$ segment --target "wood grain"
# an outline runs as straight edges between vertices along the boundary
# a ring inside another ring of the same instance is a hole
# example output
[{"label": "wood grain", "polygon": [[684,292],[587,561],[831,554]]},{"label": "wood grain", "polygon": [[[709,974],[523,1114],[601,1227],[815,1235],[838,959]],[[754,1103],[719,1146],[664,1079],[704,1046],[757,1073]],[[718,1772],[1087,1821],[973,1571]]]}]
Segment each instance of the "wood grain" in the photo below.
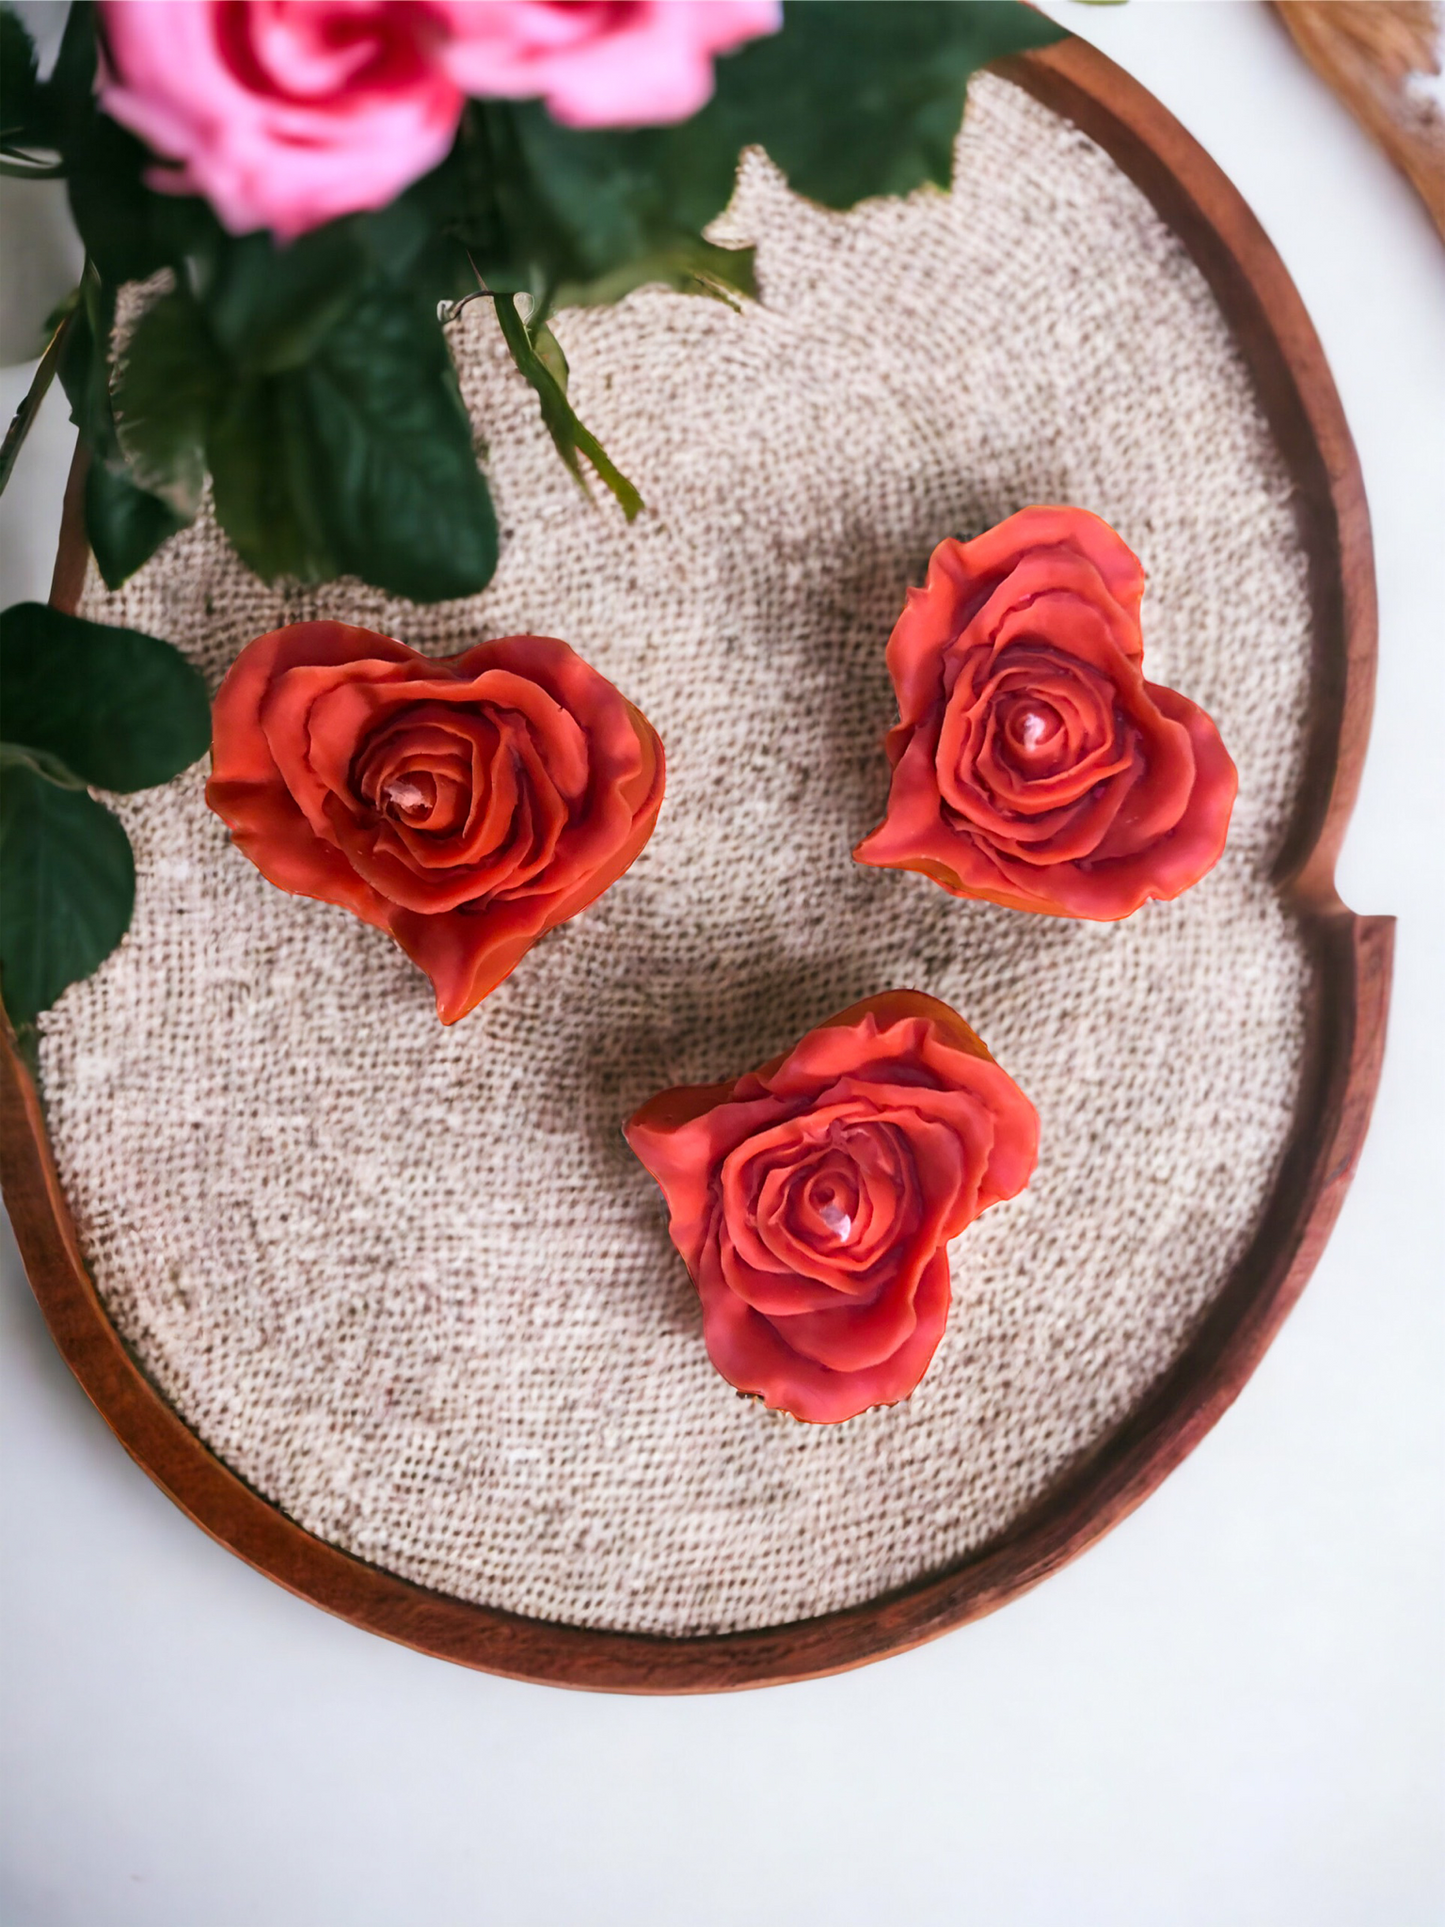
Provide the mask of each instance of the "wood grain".
[{"label": "wood grain", "polygon": [[1445,239],[1445,112],[1418,82],[1441,73],[1442,8],[1430,0],[1273,0],[1274,9],[1304,58],[1416,188],[1441,236]]},{"label": "wood grain", "polygon": [[[1200,148],[1146,91],[1086,44],[1072,40],[1003,65],[1005,75],[1088,132],[1140,186],[1196,259],[1233,327],[1292,475],[1311,568],[1315,654],[1307,772],[1277,876],[1281,893],[1298,916],[1315,964],[1306,1069],[1289,1146],[1254,1241],[1176,1365],[1133,1416],[996,1545],[962,1564],[854,1609],[758,1632],[682,1639],[634,1636],[545,1623],[428,1592],[309,1535],[223,1465],[159,1395],[115,1331],[89,1277],[51,1157],[38,1095],[11,1035],[0,1042],[0,1152],[5,1196],[36,1295],[63,1355],[126,1449],[198,1524],[279,1584],[361,1626],[441,1658],[514,1677],[596,1690],[667,1693],[726,1690],[825,1675],[907,1648],[996,1609],[1077,1556],[1150,1494],[1237,1397],[1308,1278],[1335,1220],[1363,1141],[1383,1054],[1393,921],[1352,916],[1334,893],[1333,864],[1360,775],[1368,730],[1375,651],[1374,583],[1369,527],[1358,464],[1319,343],[1279,259],[1239,196]],[[79,484],[70,492],[56,573],[56,601],[75,601],[85,558]]]}]

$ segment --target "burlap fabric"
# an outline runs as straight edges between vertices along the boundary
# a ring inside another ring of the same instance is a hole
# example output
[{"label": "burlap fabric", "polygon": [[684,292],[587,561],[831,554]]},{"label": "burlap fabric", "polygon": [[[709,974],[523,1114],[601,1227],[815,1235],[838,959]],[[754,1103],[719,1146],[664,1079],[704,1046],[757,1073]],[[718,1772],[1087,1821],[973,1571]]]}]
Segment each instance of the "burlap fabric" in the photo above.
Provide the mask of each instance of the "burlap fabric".
[{"label": "burlap fabric", "polygon": [[[528,628],[565,637],[646,710],[668,747],[668,797],[651,846],[603,902],[548,938],[471,1018],[443,1031],[426,982],[380,932],[265,884],[202,804],[203,771],[119,805],[138,851],[139,906],[122,950],[44,1020],[43,1074],[57,1159],[104,1302],[155,1384],[227,1463],[305,1527],[373,1563],[456,1596],[576,1625],[676,1634],[765,1626],[849,1605],[948,1564],[996,1537],[1124,1417],[1176,1356],[1248,1241],[1287,1135],[1301,1062],[1304,953],[1266,878],[1300,772],[1310,621],[1286,478],[1220,314],[1182,249],[1100,149],[1005,82],[975,83],[954,190],[832,215],[793,198],[760,157],[746,163],[727,229],[758,241],[763,305],[745,312],[655,291],[559,322],[580,411],[648,501],[637,525],[585,500],[558,464],[482,303],[454,323],[453,343],[493,479],[505,541],[495,584],[472,602],[418,610],[351,583],[307,593],[252,580],[205,516],[115,597],[90,584],[86,612],[170,636],[216,681],[245,640],[285,621],[324,613],[386,630],[435,653]],[[814,1429],[737,1396],[707,1363],[694,1294],[618,1125],[652,1091],[753,1066],[839,1007],[892,985],[919,986],[956,1004],[1040,1108],[1043,1148],[1034,1187],[957,1241],[949,1334],[911,1403]],[[1242,772],[1226,858],[1192,894],[1111,927],[959,903],[918,877],[855,867],[849,848],[882,811],[887,632],[937,538],[979,530],[1031,501],[1077,502],[1108,518],[1146,562],[1146,668],[1210,709]]]}]

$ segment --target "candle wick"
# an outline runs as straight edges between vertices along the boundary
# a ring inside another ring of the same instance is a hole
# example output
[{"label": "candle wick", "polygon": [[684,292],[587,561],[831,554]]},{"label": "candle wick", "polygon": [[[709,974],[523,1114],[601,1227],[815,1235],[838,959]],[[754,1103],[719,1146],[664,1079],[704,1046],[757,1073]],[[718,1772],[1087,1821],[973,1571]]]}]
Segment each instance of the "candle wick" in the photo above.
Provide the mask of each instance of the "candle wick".
[{"label": "candle wick", "polygon": [[852,1227],[852,1217],[831,1202],[821,1206],[820,1215],[824,1223],[839,1241],[844,1241],[849,1237]]}]

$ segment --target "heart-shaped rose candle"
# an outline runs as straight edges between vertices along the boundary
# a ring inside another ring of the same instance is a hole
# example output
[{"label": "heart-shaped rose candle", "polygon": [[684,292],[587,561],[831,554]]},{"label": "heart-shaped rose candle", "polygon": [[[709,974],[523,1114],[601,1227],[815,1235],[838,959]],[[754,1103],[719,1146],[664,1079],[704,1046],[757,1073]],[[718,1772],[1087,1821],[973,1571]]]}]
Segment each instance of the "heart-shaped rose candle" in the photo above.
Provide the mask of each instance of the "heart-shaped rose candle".
[{"label": "heart-shaped rose candle", "polygon": [[438,661],[393,638],[328,620],[294,625],[255,639],[242,651],[215,697],[209,805],[229,824],[235,844],[280,888],[341,905],[390,934],[433,981],[441,1021],[455,1023],[501,981],[542,934],[591,903],[629,867],[651,834],[664,794],[662,742],[640,712],[562,641],[534,636],[500,638]]},{"label": "heart-shaped rose candle", "polygon": [[1139,612],[1145,577],[1137,558],[1106,522],[1075,507],[1032,507],[969,542],[946,540],[933,552],[924,588],[911,590],[886,652],[901,717],[885,741],[893,772],[886,818],[854,851],[860,863],[920,871],[953,893],[1024,910],[1099,920],[1123,919],[1150,898],[1171,899],[1202,878],[1223,851],[1237,786],[1236,771],[1209,716],[1186,696],[1143,679]]},{"label": "heart-shaped rose candle", "polygon": [[647,1103],[624,1128],[629,1144],[665,1193],[673,1241],[687,1264],[702,1301],[705,1345],[716,1368],[731,1384],[804,1421],[833,1424],[910,1396],[944,1335],[951,1297],[947,1243],[990,1206],[1023,1190],[1037,1161],[1038,1121],[1033,1106],[952,1008],[919,992],[893,991],[867,999],[813,1030],[783,1057],[724,1084],[668,1090]]}]

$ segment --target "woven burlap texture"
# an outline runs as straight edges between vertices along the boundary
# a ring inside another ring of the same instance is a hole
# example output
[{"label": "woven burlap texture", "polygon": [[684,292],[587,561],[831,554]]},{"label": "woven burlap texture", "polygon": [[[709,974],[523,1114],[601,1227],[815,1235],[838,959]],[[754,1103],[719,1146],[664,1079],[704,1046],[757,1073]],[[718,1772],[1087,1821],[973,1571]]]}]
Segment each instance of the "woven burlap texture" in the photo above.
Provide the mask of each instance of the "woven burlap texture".
[{"label": "woven burlap texture", "polygon": [[[286,621],[325,614],[383,629],[436,654],[524,629],[564,636],[646,711],[668,746],[668,796],[650,847],[603,901],[544,941],[469,1019],[442,1030],[428,984],[381,932],[265,884],[202,803],[203,770],[118,805],[138,853],[138,911],[120,952],[45,1018],[41,1061],[56,1157],[104,1303],[156,1385],[227,1464],[309,1530],[373,1563],[449,1594],[557,1622],[674,1635],[767,1626],[853,1604],[954,1562],[997,1537],[1133,1409],[1174,1359],[1249,1241],[1288,1133],[1301,1067],[1306,957],[1267,877],[1300,777],[1310,618],[1286,475],[1220,313],[1182,248],[1099,148],[1006,81],[975,81],[953,189],[831,214],[793,197],[761,156],[747,159],[725,231],[757,240],[762,305],[743,311],[655,290],[559,321],[579,410],[647,499],[638,523],[585,499],[558,463],[482,302],[453,322],[451,337],[499,503],[503,557],[492,587],[469,602],[419,610],[355,584],[269,588],[245,573],[206,514],[116,596],[89,582],[86,613],[172,637],[215,682],[248,638]],[[1039,1107],[1043,1142],[1035,1183],[955,1243],[953,1318],[934,1365],[909,1404],[813,1429],[734,1394],[707,1362],[695,1296],[619,1124],[651,1092],[751,1067],[851,1000],[906,984],[954,1003]],[[879,738],[894,714],[883,645],[933,545],[1037,501],[1080,503],[1113,523],[1146,563],[1146,671],[1206,705],[1239,765],[1242,786],[1227,855],[1198,889],[1114,926],[1073,923],[955,901],[920,877],[854,866],[850,846],[879,819],[888,781]]]}]

